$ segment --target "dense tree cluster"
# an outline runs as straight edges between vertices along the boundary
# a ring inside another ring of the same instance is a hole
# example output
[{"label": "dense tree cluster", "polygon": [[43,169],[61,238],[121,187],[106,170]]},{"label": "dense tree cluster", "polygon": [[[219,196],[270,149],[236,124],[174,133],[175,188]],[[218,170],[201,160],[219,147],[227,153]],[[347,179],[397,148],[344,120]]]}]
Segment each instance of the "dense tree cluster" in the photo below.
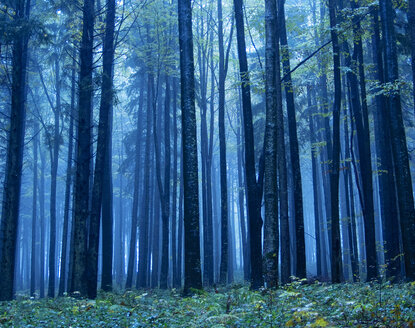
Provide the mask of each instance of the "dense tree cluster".
[{"label": "dense tree cluster", "polygon": [[0,300],[11,300],[18,291],[42,298],[60,296],[66,292],[96,299],[98,289],[162,288],[184,288],[184,295],[216,284],[229,285],[235,280],[250,281],[251,288],[276,287],[294,278],[332,281],[415,280],[415,215],[413,185],[415,42],[415,1],[318,0],[206,0],[82,0],[17,0],[0,2],[0,135],[4,145],[0,147],[1,211],[0,236]]}]

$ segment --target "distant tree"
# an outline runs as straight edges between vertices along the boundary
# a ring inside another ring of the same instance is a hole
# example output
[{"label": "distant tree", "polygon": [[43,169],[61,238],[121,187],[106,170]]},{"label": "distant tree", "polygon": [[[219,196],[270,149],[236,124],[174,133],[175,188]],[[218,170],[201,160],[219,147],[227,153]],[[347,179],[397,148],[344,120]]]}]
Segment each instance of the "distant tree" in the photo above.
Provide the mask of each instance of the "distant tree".
[{"label": "distant tree", "polygon": [[185,244],[184,248],[185,258],[185,280],[184,293],[187,294],[191,292],[191,288],[202,289],[200,254],[199,219],[198,174],[197,143],[196,124],[195,101],[194,66],[193,50],[192,17],[191,0],[178,0],[179,39],[180,53],[181,93],[182,121],[182,148],[183,168],[184,190],[184,232]]}]

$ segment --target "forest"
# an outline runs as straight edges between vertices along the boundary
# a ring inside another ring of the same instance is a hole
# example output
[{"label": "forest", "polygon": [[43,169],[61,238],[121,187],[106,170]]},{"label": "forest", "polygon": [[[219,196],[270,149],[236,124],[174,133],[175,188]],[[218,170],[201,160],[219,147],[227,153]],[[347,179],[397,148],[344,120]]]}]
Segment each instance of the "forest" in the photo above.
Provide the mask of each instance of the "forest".
[{"label": "forest", "polygon": [[0,0],[0,209],[0,326],[11,327],[413,327],[415,323],[415,212],[413,187],[415,180],[415,0]]}]

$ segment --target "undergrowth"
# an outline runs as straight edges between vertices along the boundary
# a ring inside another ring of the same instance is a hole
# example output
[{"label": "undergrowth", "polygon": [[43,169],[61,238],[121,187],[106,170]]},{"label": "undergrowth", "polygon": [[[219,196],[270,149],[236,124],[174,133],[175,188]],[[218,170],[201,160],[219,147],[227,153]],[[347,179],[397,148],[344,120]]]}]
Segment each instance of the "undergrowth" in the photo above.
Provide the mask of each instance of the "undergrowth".
[{"label": "undergrowth", "polygon": [[96,301],[67,297],[39,300],[22,296],[13,302],[0,302],[0,327],[9,327],[165,327],[169,328],[178,327],[354,327],[414,327],[415,319],[415,283],[398,284],[392,285],[387,283],[353,284],[304,284],[300,281],[296,281],[284,287],[274,290],[251,291],[245,286],[237,286],[200,292],[191,297],[183,298],[178,290],[163,291],[152,290],[129,291],[122,293],[101,293]]}]

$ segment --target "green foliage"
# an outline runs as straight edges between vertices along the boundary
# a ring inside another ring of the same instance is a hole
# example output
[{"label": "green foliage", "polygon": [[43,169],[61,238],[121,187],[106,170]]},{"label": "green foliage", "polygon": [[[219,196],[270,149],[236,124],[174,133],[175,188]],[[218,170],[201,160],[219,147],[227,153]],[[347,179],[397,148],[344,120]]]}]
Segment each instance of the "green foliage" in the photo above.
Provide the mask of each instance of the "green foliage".
[{"label": "green foliage", "polygon": [[193,293],[193,297],[182,297],[179,291],[174,289],[170,291],[128,291],[122,294],[112,293],[102,293],[96,301],[66,297],[56,299],[38,300],[22,298],[12,302],[0,302],[0,326],[5,327],[164,327],[381,327],[413,327],[415,320],[415,283],[392,285],[388,283],[326,285],[321,283],[307,284],[302,280],[295,281],[277,290],[250,291],[247,287],[235,286],[229,289]]}]

